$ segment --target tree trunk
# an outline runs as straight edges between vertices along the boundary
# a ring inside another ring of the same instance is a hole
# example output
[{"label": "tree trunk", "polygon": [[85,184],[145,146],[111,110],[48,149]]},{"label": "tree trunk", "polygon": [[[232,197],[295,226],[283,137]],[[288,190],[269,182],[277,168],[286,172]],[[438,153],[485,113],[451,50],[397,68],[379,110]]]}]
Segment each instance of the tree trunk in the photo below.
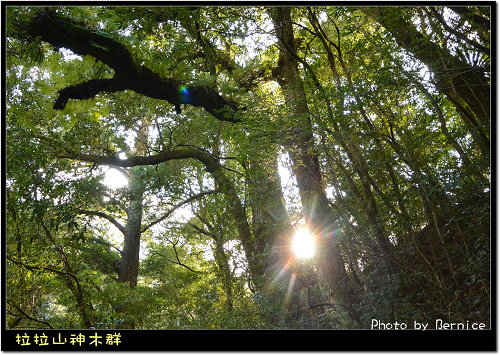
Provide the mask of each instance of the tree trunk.
[{"label": "tree trunk", "polygon": [[[123,248],[118,281],[129,284],[131,288],[135,288],[137,285],[141,233],[141,229],[143,209],[143,200],[145,188],[144,181],[144,177],[142,173],[144,168],[140,167],[135,167],[130,169],[129,192],[130,199],[127,211],[127,220],[125,228]],[[135,153],[141,156],[145,156],[147,152],[147,148],[149,121],[147,119],[142,121],[135,144]]]},{"label": "tree trunk", "polygon": [[[129,190],[129,194],[130,198],[127,210],[127,221],[125,227],[122,255],[118,277],[118,282],[127,283],[132,289],[136,287],[138,279],[140,246],[143,208],[143,200],[145,189],[144,178],[143,174],[144,168],[139,166],[130,169]],[[149,120],[142,120],[135,144],[135,153],[145,157],[147,150]],[[135,323],[130,316],[131,311],[127,304],[116,308],[117,311],[124,314],[126,319],[119,328],[128,329],[135,329]]]},{"label": "tree trunk", "polygon": [[[370,175],[367,162],[358,144],[356,143],[348,129],[344,130],[344,126],[336,122],[329,100],[325,97],[329,119],[335,130],[332,134],[336,138],[355,166],[355,170],[359,177],[362,184],[364,195],[355,187],[354,182],[350,176],[346,176],[354,193],[356,193],[360,200],[362,210],[366,214],[368,221],[372,226],[379,250],[383,255],[389,273],[395,273],[398,269],[393,252],[383,225],[380,219],[377,204],[371,186],[377,187]],[[309,19],[315,30],[326,52],[330,69],[338,86],[342,87],[342,81],[332,52],[329,43],[334,43],[327,36],[320,23],[315,13],[308,9]],[[340,45],[335,47],[337,51],[337,57],[345,76],[350,84],[353,85],[350,73],[343,57]],[[339,101],[337,111],[344,113],[344,103],[345,99],[342,96]],[[360,99],[355,93],[354,96],[359,105],[362,115],[366,115]],[[347,121],[346,117],[341,117],[340,122]],[[339,165],[340,161],[338,159],[335,164]],[[316,83],[317,88],[322,84]]]},{"label": "tree trunk", "polygon": [[[215,241],[214,258],[219,269],[223,289],[226,295],[226,309],[228,312],[232,312],[233,308],[232,281],[232,277],[230,267],[228,261],[228,257],[224,249],[224,239],[222,233],[219,231],[215,231],[213,236]],[[220,222],[216,224],[220,227]]]},{"label": "tree trunk", "polygon": [[345,270],[343,261],[332,233],[336,228],[323,184],[317,155],[314,151],[314,144],[311,123],[305,93],[296,58],[296,50],[290,13],[290,8],[282,7],[270,10],[279,41],[278,80],[285,97],[285,102],[290,114],[290,126],[287,135],[288,140],[285,144],[292,159],[293,169],[297,182],[307,225],[316,238],[318,249],[317,259],[319,269],[322,277],[329,285],[331,300],[342,299],[346,296],[342,285],[345,278]]},{"label": "tree trunk", "polygon": [[292,233],[292,229],[288,213],[285,204],[278,172],[277,155],[274,150],[268,149],[267,151],[258,153],[251,157],[249,172],[249,188],[250,204],[252,212],[252,227],[256,252],[260,256],[257,260],[257,266],[260,280],[257,280],[257,288],[261,289],[270,283],[274,277],[284,269],[290,254],[290,238]]},{"label": "tree trunk", "polygon": [[136,167],[131,170],[131,176],[129,184],[131,198],[127,212],[128,216],[125,228],[124,241],[118,281],[129,284],[132,289],[137,286],[141,232],[141,225],[143,209],[142,208],[142,202],[144,191],[144,184],[140,172],[144,168]]}]

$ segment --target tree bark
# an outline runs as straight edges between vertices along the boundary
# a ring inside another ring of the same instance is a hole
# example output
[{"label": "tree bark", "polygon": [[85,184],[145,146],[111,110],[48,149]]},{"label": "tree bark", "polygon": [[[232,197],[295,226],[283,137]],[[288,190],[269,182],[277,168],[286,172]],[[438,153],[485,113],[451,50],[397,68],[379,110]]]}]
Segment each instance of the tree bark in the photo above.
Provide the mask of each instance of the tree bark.
[{"label": "tree bark", "polygon": [[224,240],[222,232],[215,230],[213,236],[215,243],[214,254],[214,258],[218,266],[222,284],[223,289],[226,295],[226,309],[228,312],[232,312],[233,308],[232,279],[232,275],[229,264],[229,259],[224,249]]},{"label": "tree bark", "polygon": [[271,15],[279,41],[278,80],[285,97],[285,102],[290,114],[290,127],[287,133],[288,142],[285,143],[292,160],[294,173],[297,180],[299,192],[304,210],[305,220],[311,231],[315,236],[318,246],[318,253],[317,258],[322,278],[326,280],[329,286],[331,299],[343,299],[345,295],[345,288],[341,286],[345,280],[345,270],[342,258],[332,233],[336,228],[322,180],[318,158],[314,150],[314,141],[311,122],[302,80],[299,73],[296,57],[296,49],[289,7],[271,8]]},{"label": "tree bark", "polygon": [[[252,212],[252,229],[254,237],[256,254],[260,256],[256,260],[259,277],[257,288],[264,289],[271,285],[272,281],[276,275],[286,268],[286,263],[291,255],[290,244],[290,238],[292,234],[292,229],[289,216],[285,204],[281,186],[280,177],[278,173],[277,154],[271,147],[262,152],[256,154],[251,157],[249,165],[249,188],[250,204]],[[258,140],[253,140],[259,147]],[[259,146],[264,147],[265,143]]]},{"label": "tree bark", "polygon": [[[142,173],[143,167],[135,167],[130,170],[129,191],[130,200],[127,210],[127,220],[124,233],[124,241],[118,279],[119,282],[128,283],[131,288],[135,288],[137,284],[139,265],[140,244],[142,225],[143,201],[145,189],[144,178]],[[145,155],[147,151],[149,120],[145,118],[141,123],[135,144],[135,154],[141,155]]]},{"label": "tree bark", "polygon": [[139,264],[139,259],[141,232],[141,226],[143,210],[142,203],[144,192],[144,183],[139,172],[140,168],[132,169],[129,185],[129,191],[131,198],[127,212],[128,218],[125,226],[124,241],[118,279],[119,282],[128,283],[131,288],[135,288],[137,284]]}]

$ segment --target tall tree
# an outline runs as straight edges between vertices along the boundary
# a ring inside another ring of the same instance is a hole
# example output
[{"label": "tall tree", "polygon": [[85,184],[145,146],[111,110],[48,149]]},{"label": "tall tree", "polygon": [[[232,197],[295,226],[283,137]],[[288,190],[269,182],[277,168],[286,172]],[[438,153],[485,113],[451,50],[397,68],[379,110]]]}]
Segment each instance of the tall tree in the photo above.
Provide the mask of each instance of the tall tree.
[{"label": "tall tree", "polygon": [[[345,271],[343,261],[332,233],[336,228],[335,219],[328,201],[322,180],[318,158],[314,151],[314,141],[311,121],[301,77],[299,72],[290,8],[282,8],[270,9],[279,43],[279,52],[278,67],[276,71],[278,81],[283,91],[288,111],[290,115],[290,125],[286,134],[284,143],[290,153],[301,199],[304,210],[305,220],[318,242],[319,248],[319,263],[322,275],[329,283],[331,299],[344,299],[344,290],[340,285],[345,281]],[[342,290],[336,294],[336,290]]]}]

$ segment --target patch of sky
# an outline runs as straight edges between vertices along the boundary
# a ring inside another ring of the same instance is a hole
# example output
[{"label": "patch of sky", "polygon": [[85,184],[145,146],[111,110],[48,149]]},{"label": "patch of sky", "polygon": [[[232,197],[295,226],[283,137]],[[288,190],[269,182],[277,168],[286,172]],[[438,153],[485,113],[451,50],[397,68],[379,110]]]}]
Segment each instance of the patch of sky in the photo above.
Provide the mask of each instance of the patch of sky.
[{"label": "patch of sky", "polygon": [[[233,40],[237,45],[244,46],[245,50],[243,55],[236,56],[235,61],[240,65],[245,66],[250,60],[255,58],[259,54],[261,50],[269,47],[276,43],[277,41],[276,37],[271,34],[273,27],[271,19],[266,16],[259,28],[254,21],[248,21],[247,24],[248,28],[247,35],[242,38],[238,37]],[[229,29],[236,31],[238,29],[234,26]]]},{"label": "patch of sky", "polygon": [[114,190],[117,189],[121,188],[128,185],[128,177],[121,170],[109,167],[102,168],[102,169],[105,175],[103,182],[107,187]]},{"label": "patch of sky", "polygon": [[282,153],[279,158],[278,163],[278,170],[280,177],[281,184],[286,205],[288,210],[298,210],[302,208],[300,203],[300,199],[298,187],[297,182],[292,172],[291,167],[290,156],[286,153]]},{"label": "patch of sky", "polygon": [[224,243],[223,247],[227,254],[231,255],[228,261],[230,267],[233,274],[238,276],[242,275],[245,271],[246,256],[243,250],[242,250],[240,242],[236,240],[230,240]]},{"label": "patch of sky", "polygon": [[64,48],[60,48],[59,51],[62,54],[64,62],[65,61],[78,60],[82,61],[82,57],[81,56],[76,54],[72,51],[70,49]]}]

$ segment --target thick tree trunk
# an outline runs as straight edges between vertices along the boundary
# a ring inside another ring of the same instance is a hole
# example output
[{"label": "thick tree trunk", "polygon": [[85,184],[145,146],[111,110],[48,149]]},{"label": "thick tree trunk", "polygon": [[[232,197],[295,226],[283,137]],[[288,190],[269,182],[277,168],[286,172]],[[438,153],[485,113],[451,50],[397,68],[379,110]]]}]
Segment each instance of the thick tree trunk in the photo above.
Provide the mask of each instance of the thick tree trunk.
[{"label": "thick tree trunk", "polygon": [[[137,284],[139,265],[140,242],[141,236],[144,191],[145,191],[144,177],[142,173],[143,167],[135,167],[130,170],[129,189],[129,206],[127,210],[127,220],[124,233],[124,241],[120,266],[118,281],[129,284],[131,288],[135,288]],[[135,145],[135,153],[142,156],[146,155],[147,151],[149,120],[145,119],[141,123]]]},{"label": "thick tree trunk", "polygon": [[228,312],[232,312],[233,308],[232,278],[232,276],[228,260],[229,259],[224,249],[224,239],[222,234],[215,231],[214,236],[215,243],[214,254],[214,258],[219,269],[220,276],[223,289],[226,295],[226,309]]},{"label": "thick tree trunk", "polygon": [[[286,264],[290,255],[290,238],[292,234],[292,229],[288,213],[285,204],[278,172],[277,153],[271,149],[251,157],[249,172],[249,188],[250,204],[252,212],[252,227],[256,252],[259,257],[256,261],[260,280],[256,280],[258,284],[257,289],[267,288],[275,277],[286,268]],[[253,140],[258,146],[258,140]]]},{"label": "thick tree trunk", "polygon": [[345,289],[342,285],[345,279],[345,270],[342,258],[332,233],[336,228],[323,184],[317,155],[314,152],[314,144],[311,123],[305,93],[296,58],[296,50],[290,13],[290,8],[282,7],[270,10],[279,41],[280,51],[278,65],[278,81],[284,94],[286,105],[290,113],[290,127],[287,137],[289,141],[285,143],[291,157],[305,216],[305,220],[311,231],[315,236],[318,246],[317,259],[322,278],[329,284],[331,299],[343,299],[345,295]]},{"label": "thick tree trunk", "polygon": [[128,216],[125,228],[124,241],[118,281],[129,284],[131,288],[135,288],[137,284],[139,264],[139,259],[141,232],[141,225],[143,209],[142,208],[142,202],[144,191],[144,183],[139,173],[142,168],[132,168],[130,182],[130,192],[131,198],[127,212]]},{"label": "thick tree trunk", "polygon": [[[118,282],[127,283],[132,288],[137,287],[140,258],[139,259],[140,249],[143,208],[143,201],[145,189],[144,177],[142,173],[144,169],[143,167],[135,167],[129,170],[130,175],[129,184],[129,194],[130,198],[127,210],[127,221],[124,230],[124,241],[118,277]],[[147,148],[149,121],[148,119],[142,121],[135,144],[135,153],[139,155],[146,155]],[[135,323],[130,317],[131,310],[126,305],[117,307],[117,311],[125,315],[125,321],[121,324],[120,328],[127,329],[135,329]]]}]

